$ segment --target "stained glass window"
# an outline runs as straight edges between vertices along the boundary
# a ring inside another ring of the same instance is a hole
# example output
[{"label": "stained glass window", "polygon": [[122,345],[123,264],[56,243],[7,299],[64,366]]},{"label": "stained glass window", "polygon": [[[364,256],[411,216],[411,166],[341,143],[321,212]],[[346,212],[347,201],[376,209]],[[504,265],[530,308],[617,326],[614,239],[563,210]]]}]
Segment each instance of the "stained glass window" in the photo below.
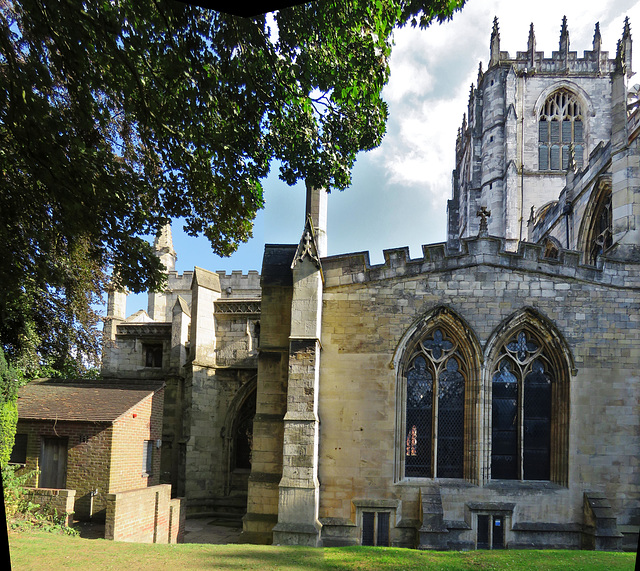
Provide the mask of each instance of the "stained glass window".
[{"label": "stained glass window", "polygon": [[529,331],[520,330],[503,346],[492,376],[492,437],[491,474],[493,479],[550,480],[550,475],[552,368],[542,345]]},{"label": "stained glass window", "polygon": [[465,368],[455,342],[444,330],[437,328],[431,332],[421,341],[406,370],[405,471],[405,477],[434,477],[463,478]]}]

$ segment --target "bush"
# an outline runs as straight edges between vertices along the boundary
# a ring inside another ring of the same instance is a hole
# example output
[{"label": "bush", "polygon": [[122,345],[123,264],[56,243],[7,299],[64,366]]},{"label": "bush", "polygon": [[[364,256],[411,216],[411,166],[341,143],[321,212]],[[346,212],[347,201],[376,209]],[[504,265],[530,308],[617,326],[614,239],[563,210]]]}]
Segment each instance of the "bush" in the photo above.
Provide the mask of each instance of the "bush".
[{"label": "bush", "polygon": [[8,464],[14,444],[16,428],[18,418],[17,403],[17,398],[19,382],[18,378],[19,374],[7,364],[4,354],[0,347],[0,467],[4,468]]},{"label": "bush", "polygon": [[65,514],[60,515],[55,508],[48,506],[41,506],[31,501],[25,483],[31,478],[36,475],[37,471],[29,471],[23,474],[16,474],[17,468],[13,466],[7,465],[2,470],[2,476],[4,491],[5,510],[8,527],[13,530],[30,530],[37,529],[52,532],[59,532],[69,535],[78,535],[78,531],[65,525]]}]

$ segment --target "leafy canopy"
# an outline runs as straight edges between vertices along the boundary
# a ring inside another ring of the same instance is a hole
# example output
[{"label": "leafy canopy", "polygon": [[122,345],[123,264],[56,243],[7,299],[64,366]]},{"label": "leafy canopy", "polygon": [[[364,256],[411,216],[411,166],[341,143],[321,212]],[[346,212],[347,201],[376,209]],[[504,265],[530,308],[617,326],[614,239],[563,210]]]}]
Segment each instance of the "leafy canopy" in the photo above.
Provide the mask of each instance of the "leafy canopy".
[{"label": "leafy canopy", "polygon": [[[253,218],[263,205],[261,184],[274,160],[280,161],[280,177],[290,185],[301,179],[328,189],[347,189],[357,153],[380,145],[388,112],[380,93],[388,78],[393,28],[408,24],[424,27],[434,20],[445,21],[465,0],[346,0],[318,1],[251,18],[236,17],[174,1],[96,0],[0,0],[0,166],[3,187],[0,193],[0,241],[6,248],[0,271],[0,336],[9,356],[29,345],[39,347],[55,331],[75,335],[76,343],[92,344],[81,336],[90,303],[78,292],[100,293],[106,268],[133,292],[159,288],[163,284],[162,266],[145,237],[156,234],[169,219],[183,218],[189,235],[206,234],[215,253],[227,256],[251,236]],[[54,315],[67,312],[63,323]],[[56,347],[59,353],[69,352],[69,347]]]}]

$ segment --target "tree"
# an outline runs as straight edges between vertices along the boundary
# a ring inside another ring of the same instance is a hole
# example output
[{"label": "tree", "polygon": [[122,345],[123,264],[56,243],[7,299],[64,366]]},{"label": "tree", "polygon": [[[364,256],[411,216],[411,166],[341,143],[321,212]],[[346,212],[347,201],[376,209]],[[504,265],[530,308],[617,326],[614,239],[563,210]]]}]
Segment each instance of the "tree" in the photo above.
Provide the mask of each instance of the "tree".
[{"label": "tree", "polygon": [[[0,195],[0,241],[6,248],[0,273],[0,337],[10,359],[32,348],[40,356],[53,348],[63,362],[88,340],[81,333],[89,305],[77,288],[99,294],[107,267],[123,286],[137,292],[162,287],[162,267],[145,237],[155,234],[169,219],[184,218],[187,233],[207,235],[216,254],[228,255],[251,236],[252,221],[263,204],[261,183],[274,160],[281,161],[280,177],[290,185],[301,179],[328,189],[347,189],[357,152],[376,147],[384,135],[387,109],[380,92],[388,79],[393,28],[407,24],[425,27],[434,20],[443,21],[463,6],[465,0],[336,0],[310,3],[251,18],[234,17],[180,2],[113,0],[82,2],[78,0],[0,0],[0,167],[4,186]],[[57,332],[72,333],[73,342],[59,345]]]}]

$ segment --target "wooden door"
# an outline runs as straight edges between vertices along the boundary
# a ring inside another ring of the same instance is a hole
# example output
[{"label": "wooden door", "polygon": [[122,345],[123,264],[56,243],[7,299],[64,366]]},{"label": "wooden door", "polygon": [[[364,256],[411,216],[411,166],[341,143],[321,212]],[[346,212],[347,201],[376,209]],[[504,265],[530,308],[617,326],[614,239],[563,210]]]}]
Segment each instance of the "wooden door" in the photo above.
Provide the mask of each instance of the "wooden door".
[{"label": "wooden door", "polygon": [[40,470],[39,487],[43,488],[64,489],[66,485],[67,457],[67,438],[44,437],[42,443],[40,465]]}]

